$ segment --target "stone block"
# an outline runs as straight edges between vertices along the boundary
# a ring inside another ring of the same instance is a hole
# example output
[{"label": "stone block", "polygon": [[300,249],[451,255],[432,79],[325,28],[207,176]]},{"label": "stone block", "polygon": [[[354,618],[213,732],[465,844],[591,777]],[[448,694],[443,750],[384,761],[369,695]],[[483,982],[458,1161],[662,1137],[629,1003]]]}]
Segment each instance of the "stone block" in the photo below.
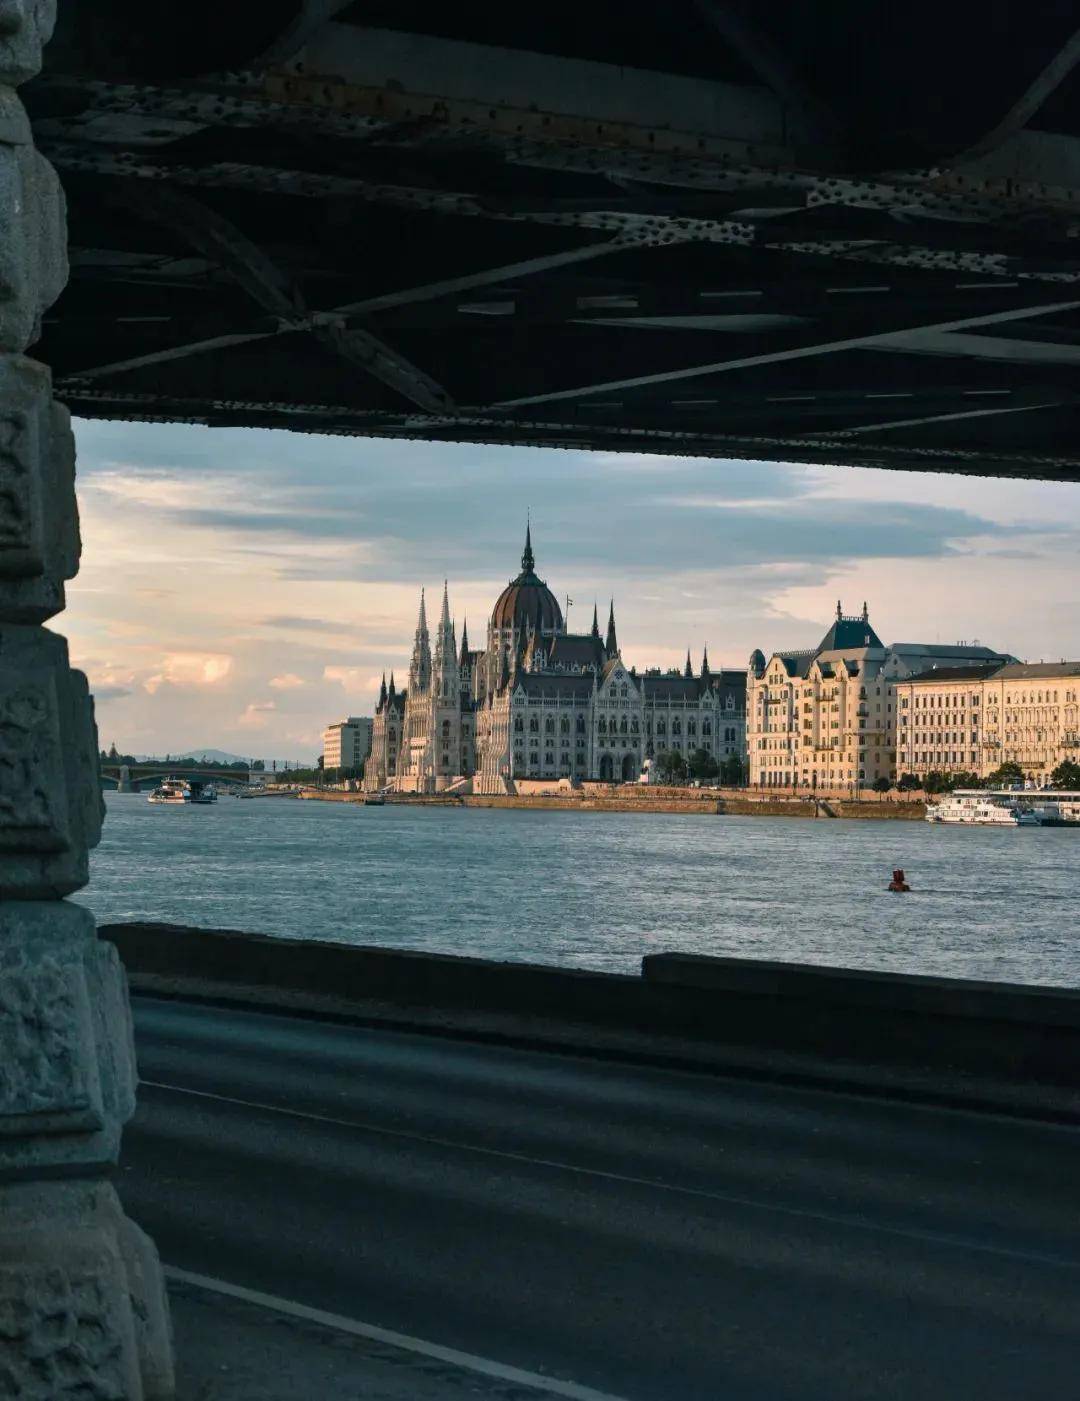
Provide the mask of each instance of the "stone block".
[{"label": "stone block", "polygon": [[93,708],[85,676],[69,667],[65,639],[38,628],[0,623],[0,898],[47,899],[71,893],[88,880],[88,849],[100,839],[103,805],[99,776],[98,744]]},{"label": "stone block", "polygon": [[42,63],[42,50],[52,36],[56,17],[56,0],[0,0],[0,83],[16,87],[39,73]]},{"label": "stone block", "polygon": [[[41,316],[61,293],[68,277],[66,237],[66,203],[54,167],[33,147],[28,124],[18,98],[10,89],[0,88],[0,351],[21,352],[39,337]],[[1,12],[8,0],[0,0]]]},{"label": "stone block", "polygon": [[64,581],[76,575],[81,554],[75,491],[75,449],[68,411],[52,399],[50,371],[45,366],[21,356],[0,356],[0,618],[19,623],[40,623],[64,609]]},{"label": "stone block", "polygon": [[135,1070],[126,982],[116,951],[95,938],[94,920],[85,908],[65,902],[8,901],[0,903],[0,1174],[13,1178],[60,1170],[105,1168],[117,1159],[122,1126],[134,1111]]},{"label": "stone block", "polygon": [[120,1222],[118,1240],[126,1270],[134,1320],[136,1346],[145,1401],[171,1401],[175,1390],[172,1330],[164,1278],[156,1248],[150,1238],[130,1218],[124,1217]]},{"label": "stone block", "polygon": [[148,1394],[143,1388],[134,1301],[121,1238],[125,1222],[114,1192],[108,1185],[50,1182],[0,1189],[0,1394],[28,1401],[144,1401]]}]

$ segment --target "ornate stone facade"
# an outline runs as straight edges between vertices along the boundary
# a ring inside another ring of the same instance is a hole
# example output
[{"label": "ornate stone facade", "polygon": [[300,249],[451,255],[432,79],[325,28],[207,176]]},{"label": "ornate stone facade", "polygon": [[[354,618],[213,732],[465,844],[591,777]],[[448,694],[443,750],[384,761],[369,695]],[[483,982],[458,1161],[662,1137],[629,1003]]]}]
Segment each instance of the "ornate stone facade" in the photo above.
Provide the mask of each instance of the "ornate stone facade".
[{"label": "ornate stone facade", "polygon": [[860,615],[844,615],[838,602],[835,619],[816,649],[773,653],[767,662],[760,649],[751,655],[747,699],[747,737],[751,786],[854,791],[897,776],[897,684],[903,679],[936,666],[973,668],[990,661],[1001,664],[1010,659],[981,645],[901,643],[883,644],[871,625],[866,603]]},{"label": "ornate stone facade", "polygon": [[595,611],[589,633],[569,634],[558,601],[537,574],[528,530],[521,570],[496,601],[488,622],[485,648],[471,651],[465,629],[459,651],[445,587],[433,654],[422,596],[406,698],[383,687],[375,720],[372,754],[365,771],[365,787],[434,793],[469,786],[482,793],[507,792],[520,779],[637,781],[646,760],[667,749],[688,756],[702,748],[719,761],[743,756],[745,749],[745,672],[710,671],[706,654],[698,675],[691,670],[689,655],[684,672],[638,671],[624,662],[617,638],[613,604],[603,637]]},{"label": "ornate stone facade", "polygon": [[135,1067],[125,979],[114,950],[97,940],[91,914],[63,899],[88,879],[88,851],[100,838],[102,813],[96,728],[86,677],[70,668],[65,639],[40,626],[64,607],[64,584],[78,569],[79,541],[74,489],[74,447],[67,411],[53,401],[49,370],[23,355],[67,277],[64,202],[54,171],[36,151],[15,87],[35,74],[55,17],[52,0],[0,0],[0,1394],[38,1401],[91,1396],[127,1401],[173,1396],[171,1346],[163,1282],[153,1245],[125,1217],[107,1176],[117,1161],[122,1126],[134,1109]]}]

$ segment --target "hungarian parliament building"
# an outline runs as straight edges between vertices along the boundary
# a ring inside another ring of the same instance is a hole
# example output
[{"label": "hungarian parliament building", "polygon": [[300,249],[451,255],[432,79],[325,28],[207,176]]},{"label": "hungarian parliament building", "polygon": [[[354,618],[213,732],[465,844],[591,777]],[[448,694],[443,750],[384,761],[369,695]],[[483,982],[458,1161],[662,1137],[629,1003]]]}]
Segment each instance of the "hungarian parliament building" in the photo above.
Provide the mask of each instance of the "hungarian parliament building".
[{"label": "hungarian parliament building", "polygon": [[638,670],[624,661],[617,638],[613,604],[602,636],[595,610],[590,632],[570,633],[555,595],[537,575],[529,529],[519,572],[501,593],[490,614],[484,647],[471,651],[465,626],[459,648],[445,584],[433,647],[422,593],[406,689],[398,690],[393,676],[381,688],[364,775],[364,789],[424,793],[451,792],[512,793],[520,780],[625,782],[639,778],[648,760],[667,750],[687,758],[702,749],[719,763],[746,755],[746,671],[710,670],[706,651],[696,674],[688,657],[683,671]]}]

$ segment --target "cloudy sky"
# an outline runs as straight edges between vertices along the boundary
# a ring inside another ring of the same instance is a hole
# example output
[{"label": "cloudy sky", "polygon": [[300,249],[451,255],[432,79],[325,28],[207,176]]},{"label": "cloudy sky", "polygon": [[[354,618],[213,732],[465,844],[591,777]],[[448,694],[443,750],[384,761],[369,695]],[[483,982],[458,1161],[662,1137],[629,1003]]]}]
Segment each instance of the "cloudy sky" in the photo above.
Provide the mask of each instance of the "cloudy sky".
[{"label": "cloudy sky", "polygon": [[438,600],[446,576],[459,630],[467,617],[473,646],[481,642],[493,600],[519,565],[526,509],[531,510],[538,570],[560,598],[572,597],[571,627],[583,630],[613,594],[622,652],[631,665],[675,665],[707,643],[712,664],[743,665],[752,648],[806,647],[818,642],[840,597],[851,612],[868,600],[873,623],[885,641],[976,639],[1031,660],[1080,657],[1080,487],[837,468],[329,438],[279,432],[79,421],[76,425],[84,555],[66,613],[56,620],[96,693],[101,741],[137,753],[212,746],[251,756],[312,760],[328,720],[371,712],[383,668],[405,678],[421,584]]}]

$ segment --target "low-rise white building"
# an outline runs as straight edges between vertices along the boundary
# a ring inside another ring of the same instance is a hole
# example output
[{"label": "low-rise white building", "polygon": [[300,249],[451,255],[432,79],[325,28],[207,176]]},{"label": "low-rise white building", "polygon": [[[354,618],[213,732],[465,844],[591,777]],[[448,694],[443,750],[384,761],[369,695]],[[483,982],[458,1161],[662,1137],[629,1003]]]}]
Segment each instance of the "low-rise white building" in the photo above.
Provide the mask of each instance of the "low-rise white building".
[{"label": "low-rise white building", "polygon": [[322,733],[324,771],[335,771],[343,769],[361,771],[371,750],[373,720],[369,717],[349,717],[341,721],[331,724]]}]

